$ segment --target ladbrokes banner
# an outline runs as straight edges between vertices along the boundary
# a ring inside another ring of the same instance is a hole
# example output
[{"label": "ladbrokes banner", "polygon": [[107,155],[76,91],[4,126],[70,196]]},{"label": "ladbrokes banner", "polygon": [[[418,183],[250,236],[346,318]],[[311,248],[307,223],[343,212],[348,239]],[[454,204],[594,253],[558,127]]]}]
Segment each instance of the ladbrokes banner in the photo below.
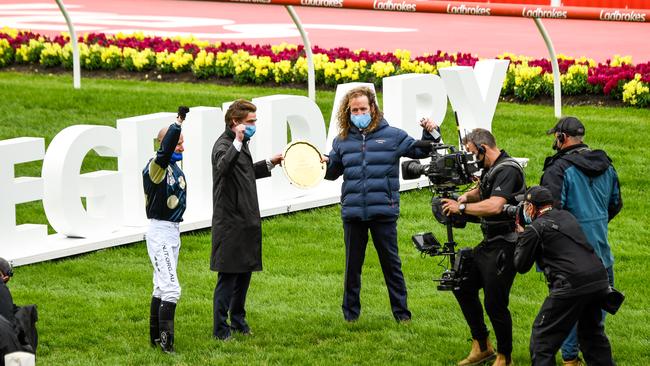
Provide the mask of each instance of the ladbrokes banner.
[{"label": "ladbrokes banner", "polygon": [[[628,9],[650,9],[650,2],[646,0],[561,0],[561,4],[564,6],[593,7],[607,8]],[[548,5],[553,1],[549,0],[474,0],[474,2],[491,3],[519,4],[536,5]]]},{"label": "ladbrokes banner", "polygon": [[568,6],[560,7],[526,4],[515,4],[451,1],[415,0],[208,0],[219,2],[246,3],[319,7],[358,9],[426,13],[441,13],[465,15],[522,17],[531,18],[572,19],[636,22],[650,22],[650,9],[622,9],[598,7],[590,7]]}]

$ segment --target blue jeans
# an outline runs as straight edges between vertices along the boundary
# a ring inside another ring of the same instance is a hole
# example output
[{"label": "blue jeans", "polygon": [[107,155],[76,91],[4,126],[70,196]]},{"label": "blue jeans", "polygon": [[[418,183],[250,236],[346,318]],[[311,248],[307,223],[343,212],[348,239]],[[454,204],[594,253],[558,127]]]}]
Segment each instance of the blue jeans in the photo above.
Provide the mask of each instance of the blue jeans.
[{"label": "blue jeans", "polygon": [[[563,343],[561,347],[561,351],[563,360],[572,360],[577,358],[579,353],[579,347],[577,333],[577,326],[578,325],[574,326],[569,334]],[[614,287],[614,279],[613,266],[611,266],[606,269],[610,286]],[[604,326],[606,312],[603,309],[601,324]]]}]

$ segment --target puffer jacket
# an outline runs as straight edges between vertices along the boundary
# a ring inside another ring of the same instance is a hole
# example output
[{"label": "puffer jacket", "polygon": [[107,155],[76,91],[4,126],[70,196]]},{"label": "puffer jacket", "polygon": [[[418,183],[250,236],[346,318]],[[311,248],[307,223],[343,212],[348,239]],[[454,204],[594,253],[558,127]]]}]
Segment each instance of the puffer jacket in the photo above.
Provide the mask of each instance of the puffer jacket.
[{"label": "puffer jacket", "polygon": [[[355,127],[351,127],[347,139],[335,138],[329,158],[325,179],[335,180],[342,174],[344,178],[341,190],[342,220],[347,221],[367,221],[372,220],[395,221],[399,215],[399,165],[400,157],[423,158],[428,156],[429,150],[414,147],[415,140],[404,131],[398,128],[392,127],[382,118],[377,129],[367,134],[363,134]],[[438,142],[424,129],[422,139]]]},{"label": "puffer jacket", "polygon": [[613,265],[614,260],[608,240],[608,222],[619,213],[623,206],[618,176],[607,154],[601,150],[592,150],[582,143],[565,149],[546,159],[544,166],[544,173],[541,179],[541,185],[549,189],[553,195],[557,206],[570,212],[576,217],[589,242],[593,247],[596,254],[607,268]]}]

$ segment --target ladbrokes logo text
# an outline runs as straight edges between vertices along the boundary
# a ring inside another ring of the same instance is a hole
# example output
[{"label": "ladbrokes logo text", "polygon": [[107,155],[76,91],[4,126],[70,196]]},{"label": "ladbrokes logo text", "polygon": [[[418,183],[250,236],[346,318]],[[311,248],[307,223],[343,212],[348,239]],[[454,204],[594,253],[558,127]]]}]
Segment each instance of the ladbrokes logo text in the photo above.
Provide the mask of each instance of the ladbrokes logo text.
[{"label": "ladbrokes logo text", "polygon": [[311,6],[328,7],[341,8],[343,5],[343,0],[301,0],[300,4],[304,6]]},{"label": "ladbrokes logo text", "polygon": [[473,15],[482,15],[489,16],[491,11],[491,7],[485,7],[477,5],[478,6],[471,6],[469,7],[465,5],[453,6],[450,3],[447,7],[447,13],[450,14]]},{"label": "ladbrokes logo text", "polygon": [[601,10],[600,15],[600,20],[613,21],[619,21],[642,22],[646,22],[646,14],[633,11],[629,12],[621,11],[617,10],[613,11],[609,11]]},{"label": "ladbrokes logo text", "polygon": [[567,10],[562,10],[552,9],[546,10],[539,8],[532,9],[524,7],[522,13],[522,17],[544,18],[567,19]]},{"label": "ladbrokes logo text", "polygon": [[416,5],[405,2],[407,1],[398,2],[394,2],[391,0],[383,1],[375,0],[373,3],[373,8],[377,10],[403,11],[412,12],[416,12]]}]

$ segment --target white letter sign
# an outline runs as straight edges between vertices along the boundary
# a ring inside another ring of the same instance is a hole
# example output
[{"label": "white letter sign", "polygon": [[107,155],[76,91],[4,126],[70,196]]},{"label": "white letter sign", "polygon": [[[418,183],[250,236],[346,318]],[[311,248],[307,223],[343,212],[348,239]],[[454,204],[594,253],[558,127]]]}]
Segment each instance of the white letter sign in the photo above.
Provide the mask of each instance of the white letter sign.
[{"label": "white letter sign", "polygon": [[[36,262],[142,240],[147,229],[142,171],[149,159],[153,157],[159,143],[155,141],[159,131],[175,121],[176,113],[162,112],[117,120],[117,127],[81,125],[67,127],[56,135],[45,152],[44,139],[24,137],[0,141],[0,154],[5,160],[0,166],[0,185],[4,191],[0,198],[0,231],[7,238],[0,243],[0,254],[18,265]],[[383,82],[383,110],[389,125],[403,129],[416,140],[421,137],[420,119],[427,116],[442,125],[447,109],[447,97],[459,115],[461,134],[478,127],[491,130],[491,123],[508,65],[506,60],[483,60],[474,67],[452,67],[439,69],[440,76],[425,74],[407,74],[385,78]],[[333,141],[339,133],[337,117],[339,105],[348,91],[360,85],[375,89],[373,83],[356,83],[338,84],[328,130],[318,105],[307,97],[292,95],[274,95],[251,99],[257,107],[257,131],[249,145],[254,162],[284,151],[289,139],[304,140],[319,148],[324,155],[330,152]],[[180,163],[187,179],[187,209],[179,229],[186,231],[210,227],[212,211],[212,146],[225,129],[222,108],[210,107],[191,107],[183,126],[184,148],[183,159]],[[316,187],[305,189],[293,188],[281,169],[272,169],[271,178],[256,181],[261,216],[280,214],[339,202],[342,177],[335,181],[324,181]],[[16,225],[16,204],[42,199],[47,219],[57,234],[47,236],[47,225]],[[118,171],[98,171],[80,174],[86,155],[92,150],[104,157],[117,157]],[[15,177],[14,165],[43,159],[42,177]],[[401,181],[401,190],[429,184],[426,177],[418,180]],[[231,103],[223,103],[222,107],[227,108]]]}]

